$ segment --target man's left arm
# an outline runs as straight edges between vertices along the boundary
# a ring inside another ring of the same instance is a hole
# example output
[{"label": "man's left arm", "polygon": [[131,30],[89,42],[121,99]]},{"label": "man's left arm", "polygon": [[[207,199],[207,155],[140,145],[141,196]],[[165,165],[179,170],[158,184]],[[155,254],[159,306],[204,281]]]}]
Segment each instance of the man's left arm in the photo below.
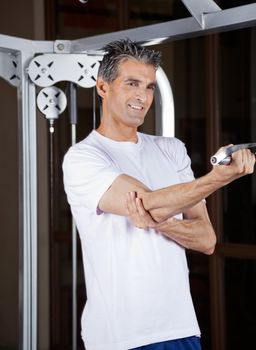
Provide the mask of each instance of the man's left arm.
[{"label": "man's left arm", "polygon": [[163,235],[179,244],[185,248],[197,251],[209,255],[214,252],[216,241],[216,236],[214,230],[210,221],[205,202],[203,200],[194,206],[186,210],[183,214],[184,219],[180,220],[172,217],[160,223],[155,222],[149,213],[144,208],[141,199],[137,198],[135,193],[133,192],[127,195],[126,206],[129,217],[134,225],[140,228],[153,228]]},{"label": "man's left arm", "polygon": [[208,215],[206,204],[202,201],[193,207],[188,209],[183,213],[184,219],[182,220],[177,219],[174,217],[168,219],[156,226],[156,228],[160,233],[176,242],[185,248],[197,251],[209,255],[213,253],[215,248],[216,242],[216,236]]}]

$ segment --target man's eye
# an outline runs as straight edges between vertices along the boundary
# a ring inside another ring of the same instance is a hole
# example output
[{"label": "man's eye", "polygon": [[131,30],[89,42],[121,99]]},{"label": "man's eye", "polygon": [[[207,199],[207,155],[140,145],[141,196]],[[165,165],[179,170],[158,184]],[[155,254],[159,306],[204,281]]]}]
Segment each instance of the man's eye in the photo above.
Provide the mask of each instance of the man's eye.
[{"label": "man's eye", "polygon": [[134,87],[138,86],[138,83],[134,82],[130,82],[129,85]]}]

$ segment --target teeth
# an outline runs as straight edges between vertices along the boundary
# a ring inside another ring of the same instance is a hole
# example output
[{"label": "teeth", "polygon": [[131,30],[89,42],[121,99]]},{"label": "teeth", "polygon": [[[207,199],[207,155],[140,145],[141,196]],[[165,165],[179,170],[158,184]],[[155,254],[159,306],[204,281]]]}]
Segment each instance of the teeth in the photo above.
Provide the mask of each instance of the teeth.
[{"label": "teeth", "polygon": [[144,108],[142,106],[130,105],[130,107],[136,110],[141,110]]}]

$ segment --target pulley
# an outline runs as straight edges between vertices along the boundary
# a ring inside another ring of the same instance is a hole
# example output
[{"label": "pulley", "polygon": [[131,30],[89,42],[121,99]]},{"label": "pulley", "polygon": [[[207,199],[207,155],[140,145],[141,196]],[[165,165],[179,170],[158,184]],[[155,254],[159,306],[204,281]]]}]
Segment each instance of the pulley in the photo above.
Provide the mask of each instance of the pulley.
[{"label": "pulley", "polygon": [[60,89],[58,87],[52,86],[53,87],[48,87],[41,90],[38,95],[37,98],[37,105],[39,109],[45,116],[49,121],[50,125],[50,132],[53,133],[54,131],[54,120],[58,118],[59,114],[60,114],[65,110],[67,103],[67,101],[65,93]]}]

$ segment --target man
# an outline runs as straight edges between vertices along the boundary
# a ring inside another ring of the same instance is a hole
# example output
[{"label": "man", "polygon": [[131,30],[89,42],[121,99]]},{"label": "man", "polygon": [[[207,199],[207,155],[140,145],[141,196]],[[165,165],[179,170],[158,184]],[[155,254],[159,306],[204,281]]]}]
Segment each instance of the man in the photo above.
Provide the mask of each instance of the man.
[{"label": "man", "polygon": [[147,350],[200,349],[200,334],[190,293],[185,248],[194,250],[207,254],[213,253],[216,240],[215,234],[209,219],[204,199],[216,190],[240,177],[253,172],[255,158],[248,149],[234,153],[230,166],[216,166],[207,175],[195,180],[190,165],[190,161],[183,143],[175,138],[167,138],[147,135],[137,132],[137,128],[141,125],[152,103],[156,84],[156,70],[160,63],[160,54],[127,40],[121,40],[108,44],[104,49],[106,53],[100,65],[97,82],[97,91],[102,101],[102,119],[99,127],[84,140],[69,149],[65,157],[63,165],[65,188],[81,239],[87,290],[87,300],[82,319],[82,336],[87,350],[116,350],[143,349]]}]

